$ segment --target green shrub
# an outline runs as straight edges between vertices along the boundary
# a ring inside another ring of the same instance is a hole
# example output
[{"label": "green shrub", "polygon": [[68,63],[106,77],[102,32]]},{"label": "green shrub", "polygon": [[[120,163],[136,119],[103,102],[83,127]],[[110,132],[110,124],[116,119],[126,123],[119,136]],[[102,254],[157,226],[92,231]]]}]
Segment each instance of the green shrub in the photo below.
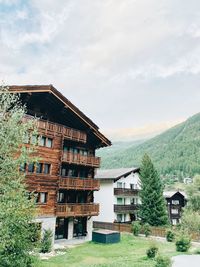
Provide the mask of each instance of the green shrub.
[{"label": "green shrub", "polygon": [[176,240],[176,250],[179,252],[187,252],[190,247],[191,243],[191,240],[188,234],[181,233],[183,234],[180,234]]},{"label": "green shrub", "polygon": [[193,252],[196,254],[200,254],[200,248],[198,248]]},{"label": "green shrub", "polygon": [[52,232],[49,228],[49,230],[45,230],[43,236],[41,243],[41,247],[40,251],[43,253],[47,253],[51,251],[52,247]]},{"label": "green shrub", "polygon": [[172,266],[172,262],[170,258],[166,256],[158,256],[156,259],[156,263],[155,267],[170,267]]},{"label": "green shrub", "polygon": [[139,222],[136,222],[132,223],[132,233],[136,236],[138,236],[141,230],[141,224]]},{"label": "green shrub", "polygon": [[175,239],[175,234],[172,230],[168,230],[166,234],[166,240],[169,242],[173,242]]},{"label": "green shrub", "polygon": [[145,223],[143,227],[143,230],[146,237],[148,237],[151,233],[150,225],[147,223]]},{"label": "green shrub", "polygon": [[33,243],[37,243],[38,244],[41,239],[41,224],[39,223],[30,223],[30,238]]},{"label": "green shrub", "polygon": [[158,251],[158,247],[155,245],[151,245],[150,247],[146,252],[148,258],[155,258],[156,255]]}]

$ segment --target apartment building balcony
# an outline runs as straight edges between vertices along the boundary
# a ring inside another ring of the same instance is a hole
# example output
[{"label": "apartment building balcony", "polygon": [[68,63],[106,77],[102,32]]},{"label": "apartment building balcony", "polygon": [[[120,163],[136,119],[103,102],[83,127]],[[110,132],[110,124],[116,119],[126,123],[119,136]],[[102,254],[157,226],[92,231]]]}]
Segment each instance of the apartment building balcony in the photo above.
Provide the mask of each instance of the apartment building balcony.
[{"label": "apartment building balcony", "polygon": [[100,166],[100,158],[98,157],[91,156],[87,156],[70,152],[63,152],[63,154],[62,161],[67,163],[71,163],[79,165],[89,166],[97,168],[101,167]]},{"label": "apartment building balcony", "polygon": [[128,196],[136,196],[138,194],[139,190],[140,189],[121,188],[114,188],[114,195],[119,196],[119,195]]},{"label": "apartment building balcony", "polygon": [[[47,121],[45,120],[40,119],[36,120],[36,125],[39,131],[41,131],[39,130],[45,131],[48,133],[55,133],[60,134],[66,139],[79,142],[86,143],[87,139],[87,135],[85,132],[74,129],[60,124]],[[34,117],[26,115],[23,119],[25,122],[31,119],[34,119]]]},{"label": "apartment building balcony", "polygon": [[114,207],[114,212],[119,213],[132,213],[136,211],[139,207],[138,203],[136,206],[136,204],[124,205],[115,204]]},{"label": "apartment building balcony", "polygon": [[85,216],[98,216],[99,214],[99,204],[93,203],[60,203],[62,204],[57,204],[56,209],[56,215],[59,216],[65,217],[69,217],[80,216],[78,217]]},{"label": "apartment building balcony", "polygon": [[82,178],[72,177],[74,178],[68,177],[60,177],[59,182],[59,187],[60,189],[64,189],[71,190],[69,189],[78,190],[89,190],[93,191],[101,189],[100,188],[100,183],[98,180],[85,178],[81,179]]}]

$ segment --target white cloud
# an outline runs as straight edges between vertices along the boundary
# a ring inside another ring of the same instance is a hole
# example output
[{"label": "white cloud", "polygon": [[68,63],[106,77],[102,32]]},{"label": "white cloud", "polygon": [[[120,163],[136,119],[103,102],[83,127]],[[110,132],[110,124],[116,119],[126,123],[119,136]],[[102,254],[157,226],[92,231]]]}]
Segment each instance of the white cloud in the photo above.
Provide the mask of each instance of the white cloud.
[{"label": "white cloud", "polygon": [[[102,127],[134,128],[149,123],[158,123],[164,120],[173,121],[180,117],[185,117],[197,111],[200,104],[194,99],[198,94],[200,83],[198,77],[200,71],[199,46],[199,33],[200,23],[199,12],[200,4],[195,1],[179,0],[137,0],[86,0],[82,1],[78,0],[31,0],[22,5],[16,5],[6,14],[1,14],[0,39],[0,79],[4,79],[8,84],[53,84],[60,90]],[[183,103],[190,103],[189,109],[182,106],[177,109],[178,102]],[[8,1],[9,7],[21,1]]]},{"label": "white cloud", "polygon": [[172,121],[168,121],[157,123],[144,125],[144,126],[136,128],[126,128],[112,129],[104,130],[104,132],[108,137],[114,141],[118,141],[122,140],[127,141],[149,138],[161,133],[170,128],[184,121],[186,119],[178,119],[180,120]]}]

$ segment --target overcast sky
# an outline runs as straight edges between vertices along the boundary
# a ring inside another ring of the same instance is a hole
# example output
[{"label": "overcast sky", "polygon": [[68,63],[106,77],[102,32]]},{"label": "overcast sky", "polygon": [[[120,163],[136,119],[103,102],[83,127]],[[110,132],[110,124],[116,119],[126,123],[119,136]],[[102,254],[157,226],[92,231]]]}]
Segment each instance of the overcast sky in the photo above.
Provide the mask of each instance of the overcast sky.
[{"label": "overcast sky", "polygon": [[101,130],[111,138],[122,139],[136,137],[164,129],[200,111],[200,0],[98,0],[0,0],[0,78],[8,84],[52,84],[76,105],[99,126]]}]

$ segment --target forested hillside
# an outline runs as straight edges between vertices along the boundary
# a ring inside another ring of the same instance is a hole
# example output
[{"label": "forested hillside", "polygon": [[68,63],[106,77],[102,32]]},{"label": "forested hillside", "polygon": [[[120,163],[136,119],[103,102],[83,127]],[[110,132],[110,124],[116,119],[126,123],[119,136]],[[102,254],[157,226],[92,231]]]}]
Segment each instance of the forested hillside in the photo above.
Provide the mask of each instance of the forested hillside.
[{"label": "forested hillside", "polygon": [[114,144],[113,148],[101,149],[97,154],[102,157],[102,168],[112,168],[125,167],[138,166],[144,153],[148,153],[152,159],[159,171],[164,175],[169,174],[173,174],[179,176],[192,176],[197,173],[200,173],[200,112],[184,122],[176,126],[157,136],[142,143],[139,140],[139,143],[130,143],[126,146],[124,142],[122,147],[120,147],[120,143]]}]

